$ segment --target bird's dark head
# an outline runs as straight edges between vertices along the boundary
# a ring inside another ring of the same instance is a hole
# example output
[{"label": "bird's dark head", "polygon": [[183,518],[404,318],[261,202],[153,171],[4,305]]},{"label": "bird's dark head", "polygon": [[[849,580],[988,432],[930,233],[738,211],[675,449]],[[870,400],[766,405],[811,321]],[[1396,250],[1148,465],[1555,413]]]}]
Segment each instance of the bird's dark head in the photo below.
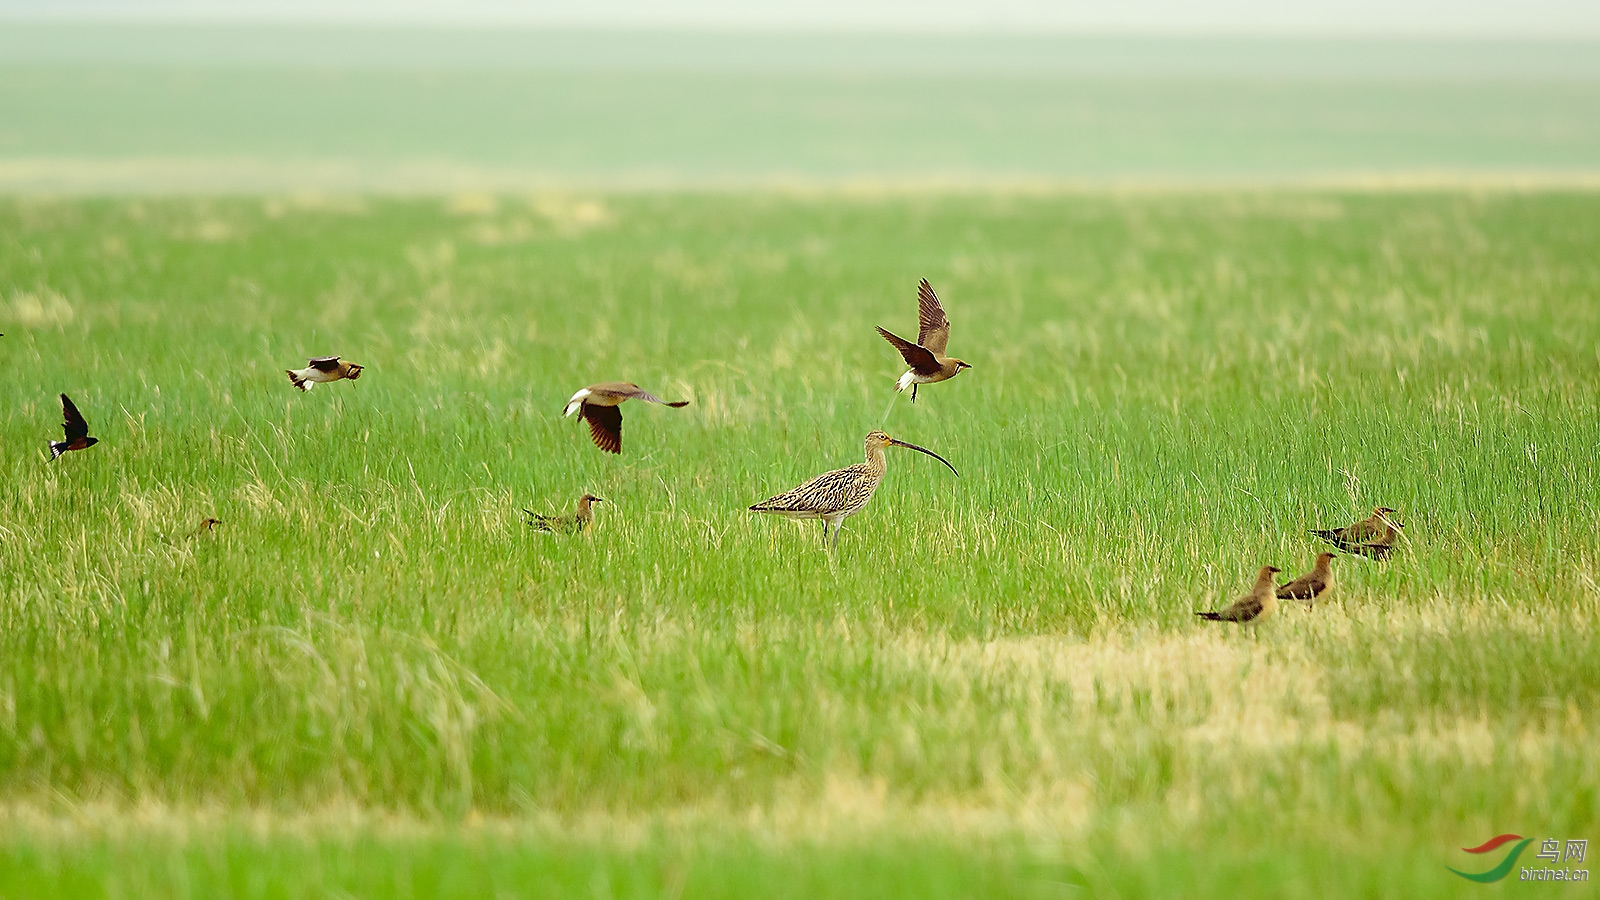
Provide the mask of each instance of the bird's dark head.
[{"label": "bird's dark head", "polygon": [[362,365],[350,364],[348,373],[345,377],[350,380],[354,380],[360,377],[364,367]]},{"label": "bird's dark head", "polygon": [[957,373],[963,370],[972,368],[971,365],[959,359],[952,359],[951,361],[955,364]]},{"label": "bird's dark head", "polygon": [[1328,552],[1322,552],[1317,558],[1317,564],[1320,566],[1327,566],[1335,558],[1335,554]]},{"label": "bird's dark head", "polygon": [[1396,510],[1386,507],[1378,507],[1373,510],[1374,515],[1381,516],[1388,516],[1396,513]]},{"label": "bird's dark head", "polygon": [[602,498],[586,493],[582,499],[590,503],[596,503],[607,502]]},{"label": "bird's dark head", "polygon": [[98,443],[100,439],[93,437],[86,437],[84,440],[84,448],[92,446]]}]

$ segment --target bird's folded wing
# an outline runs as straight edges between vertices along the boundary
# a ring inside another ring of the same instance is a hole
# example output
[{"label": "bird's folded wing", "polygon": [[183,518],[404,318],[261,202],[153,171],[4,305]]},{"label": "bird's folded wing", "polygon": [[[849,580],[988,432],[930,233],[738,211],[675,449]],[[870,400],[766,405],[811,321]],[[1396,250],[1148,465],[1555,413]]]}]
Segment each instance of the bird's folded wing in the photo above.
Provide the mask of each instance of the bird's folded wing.
[{"label": "bird's folded wing", "polygon": [[308,360],[309,366],[319,371],[326,372],[336,371],[339,367],[340,356],[330,356],[330,357],[312,358]]},{"label": "bird's folded wing", "polygon": [[1310,595],[1313,589],[1311,576],[1305,576],[1286,583],[1277,588],[1277,596],[1281,598],[1298,598]]},{"label": "bird's folded wing", "polygon": [[937,356],[945,353],[948,343],[950,324],[938,299],[927,279],[922,279],[919,285],[919,337],[917,343]]},{"label": "bird's folded wing", "polygon": [[932,375],[940,371],[939,363],[932,352],[925,348],[897,336],[879,326],[877,331],[898,350],[909,367],[917,374]]}]

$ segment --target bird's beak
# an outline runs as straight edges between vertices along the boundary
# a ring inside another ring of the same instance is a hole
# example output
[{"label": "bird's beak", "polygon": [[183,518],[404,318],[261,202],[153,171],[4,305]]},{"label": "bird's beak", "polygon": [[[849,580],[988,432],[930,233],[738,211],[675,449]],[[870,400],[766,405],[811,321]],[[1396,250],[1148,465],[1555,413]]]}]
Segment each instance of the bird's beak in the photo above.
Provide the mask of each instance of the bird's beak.
[{"label": "bird's beak", "polygon": [[595,497],[591,497],[591,502],[608,502],[603,498]]},{"label": "bird's beak", "polygon": [[959,477],[959,472],[946,460],[941,456],[925,448],[907,442],[891,439],[890,442],[893,445],[908,448],[921,452],[938,460]]}]

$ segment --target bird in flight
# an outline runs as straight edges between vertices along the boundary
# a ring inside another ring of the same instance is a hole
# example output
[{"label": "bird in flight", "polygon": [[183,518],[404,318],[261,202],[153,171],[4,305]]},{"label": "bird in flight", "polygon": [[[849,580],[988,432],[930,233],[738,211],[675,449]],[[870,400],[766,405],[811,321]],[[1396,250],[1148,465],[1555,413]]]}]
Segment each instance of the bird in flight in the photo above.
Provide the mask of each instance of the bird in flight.
[{"label": "bird in flight", "polygon": [[1320,553],[1311,571],[1291,581],[1279,586],[1275,596],[1280,599],[1295,599],[1310,602],[1328,589],[1331,583],[1331,562],[1334,558],[1334,554],[1329,552]]},{"label": "bird in flight", "polygon": [[299,370],[285,370],[291,383],[302,392],[308,391],[317,384],[345,379],[354,380],[360,377],[363,366],[343,361],[337,356],[310,358],[307,367]]},{"label": "bird in flight", "polygon": [[87,422],[69,397],[63,393],[60,396],[63,412],[65,441],[48,441],[53,460],[66,452],[85,449],[98,443],[98,439],[88,435],[89,428]]},{"label": "bird in flight", "polygon": [[844,520],[862,509],[871,498],[886,472],[885,447],[897,446],[915,450],[937,459],[959,475],[947,460],[926,448],[894,439],[879,430],[867,434],[865,441],[865,462],[828,472],[813,478],[798,487],[749,507],[751,511],[776,514],[795,519],[822,519],[824,523],[823,543],[827,546],[829,526],[833,527],[833,547],[837,545],[838,532]]},{"label": "bird in flight", "polygon": [[585,493],[579,500],[575,511],[571,514],[552,516],[541,515],[526,509],[522,510],[529,516],[528,524],[539,531],[550,533],[569,534],[586,532],[591,526],[594,516],[592,504],[606,502],[601,498]]},{"label": "bird in flight", "polygon": [[592,440],[601,451],[620,454],[622,418],[619,407],[622,402],[633,399],[680,408],[688,405],[688,401],[669,402],[656,397],[633,383],[609,382],[591,385],[576,392],[569,400],[563,415],[569,417],[576,413],[588,423]]},{"label": "bird in flight", "polygon": [[945,355],[949,337],[950,325],[941,304],[927,280],[922,278],[919,285],[919,335],[915,344],[878,326],[877,332],[899,351],[909,368],[897,381],[895,390],[902,392],[910,385],[914,404],[918,385],[941,382],[972,366],[961,360]]},{"label": "bird in flight", "polygon": [[1274,576],[1282,570],[1272,566],[1263,566],[1259,571],[1255,585],[1251,592],[1220,611],[1196,613],[1204,620],[1244,623],[1259,622],[1272,616],[1278,608],[1277,595]]}]

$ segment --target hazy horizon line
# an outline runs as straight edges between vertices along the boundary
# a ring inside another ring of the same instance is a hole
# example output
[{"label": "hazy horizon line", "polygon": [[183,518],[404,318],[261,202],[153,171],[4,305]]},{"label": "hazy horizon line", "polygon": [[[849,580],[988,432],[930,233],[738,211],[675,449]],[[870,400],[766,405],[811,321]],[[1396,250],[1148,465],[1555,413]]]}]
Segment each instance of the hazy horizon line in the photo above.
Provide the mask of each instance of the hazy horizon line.
[{"label": "hazy horizon line", "polygon": [[1600,44],[1600,29],[1548,29],[1466,28],[1439,30],[1419,29],[1159,26],[1107,28],[1025,23],[926,23],[917,25],[878,23],[759,22],[755,21],[721,22],[656,19],[622,22],[600,19],[478,16],[474,17],[411,15],[371,18],[346,15],[300,16],[262,13],[256,10],[224,15],[175,15],[134,11],[112,14],[0,9],[0,24],[73,27],[129,27],[246,29],[263,27],[307,30],[422,31],[468,32],[511,29],[528,32],[604,34],[653,34],[714,37],[908,38],[919,37],[991,39],[1182,42],[1204,41],[1340,43],[1344,42],[1472,44]]}]

